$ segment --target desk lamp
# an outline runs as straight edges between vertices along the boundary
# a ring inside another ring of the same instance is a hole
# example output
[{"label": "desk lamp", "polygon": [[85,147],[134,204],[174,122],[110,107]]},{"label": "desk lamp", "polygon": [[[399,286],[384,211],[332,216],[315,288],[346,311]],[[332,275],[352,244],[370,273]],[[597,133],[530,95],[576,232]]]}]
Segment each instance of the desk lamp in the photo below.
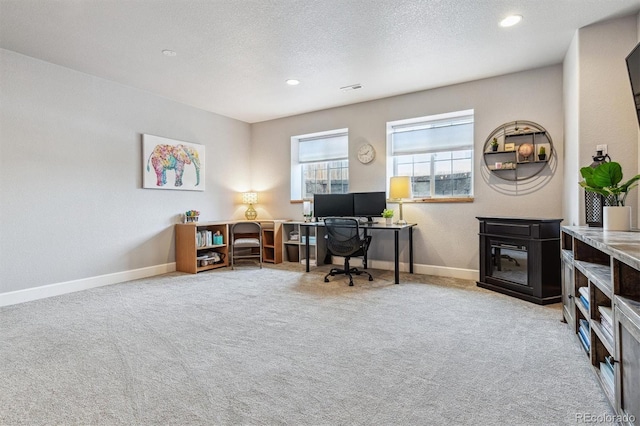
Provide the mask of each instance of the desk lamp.
[{"label": "desk lamp", "polygon": [[253,206],[253,204],[258,202],[258,194],[255,192],[246,192],[242,194],[243,204],[249,204],[248,208],[245,212],[245,218],[248,220],[255,220],[257,217],[257,213]]},{"label": "desk lamp", "polygon": [[400,224],[408,224],[403,218],[402,198],[412,198],[411,177],[409,176],[397,176],[395,177],[391,177],[390,181],[389,198],[393,200],[397,200],[399,207],[399,220],[395,223]]}]

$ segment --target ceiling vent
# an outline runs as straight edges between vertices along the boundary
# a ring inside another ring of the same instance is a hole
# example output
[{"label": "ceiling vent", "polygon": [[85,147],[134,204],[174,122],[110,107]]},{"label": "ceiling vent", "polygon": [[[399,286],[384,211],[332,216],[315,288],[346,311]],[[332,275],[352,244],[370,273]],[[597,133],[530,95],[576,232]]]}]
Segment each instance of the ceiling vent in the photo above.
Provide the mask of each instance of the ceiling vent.
[{"label": "ceiling vent", "polygon": [[354,85],[345,86],[340,88],[341,91],[345,92],[353,90],[360,89],[363,87],[362,84],[352,84]]}]

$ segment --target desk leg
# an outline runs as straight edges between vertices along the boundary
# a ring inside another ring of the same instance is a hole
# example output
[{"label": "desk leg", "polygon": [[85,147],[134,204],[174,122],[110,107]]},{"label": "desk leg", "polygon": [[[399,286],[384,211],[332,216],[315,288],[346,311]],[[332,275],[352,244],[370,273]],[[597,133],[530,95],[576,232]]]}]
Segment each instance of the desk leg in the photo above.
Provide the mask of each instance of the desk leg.
[{"label": "desk leg", "polygon": [[310,234],[310,227],[308,226],[304,226],[305,230],[305,246],[306,266],[306,272],[309,272],[310,268],[310,246],[309,242]]},{"label": "desk leg", "polygon": [[409,233],[409,251],[410,273],[412,274],[414,273],[414,269],[413,248],[413,227],[409,227],[408,231]]},{"label": "desk leg", "polygon": [[394,260],[395,284],[399,284],[399,230],[395,230],[394,233]]},{"label": "desk leg", "polygon": [[[363,258],[363,269],[367,269],[368,261],[367,252],[365,251]],[[365,240],[367,236],[367,229],[364,229],[363,236],[364,234]]]}]

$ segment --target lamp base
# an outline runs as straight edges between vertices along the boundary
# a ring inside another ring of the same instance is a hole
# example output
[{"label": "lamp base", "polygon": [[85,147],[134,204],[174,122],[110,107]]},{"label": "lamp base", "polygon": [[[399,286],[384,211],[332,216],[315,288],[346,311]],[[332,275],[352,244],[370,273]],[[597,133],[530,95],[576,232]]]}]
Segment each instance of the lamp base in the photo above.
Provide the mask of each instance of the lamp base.
[{"label": "lamp base", "polygon": [[406,225],[409,223],[405,220],[403,220],[401,219],[396,222],[395,223],[395,224],[400,225]]},{"label": "lamp base", "polygon": [[250,204],[248,209],[245,212],[245,218],[248,220],[255,220],[257,217],[257,211],[253,208],[254,207]]}]

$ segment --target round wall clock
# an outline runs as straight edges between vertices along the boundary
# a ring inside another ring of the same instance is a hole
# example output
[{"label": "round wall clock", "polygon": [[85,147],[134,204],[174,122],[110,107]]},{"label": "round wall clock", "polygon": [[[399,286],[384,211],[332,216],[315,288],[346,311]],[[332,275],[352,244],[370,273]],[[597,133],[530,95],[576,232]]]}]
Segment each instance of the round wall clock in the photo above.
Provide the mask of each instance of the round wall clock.
[{"label": "round wall clock", "polygon": [[364,164],[370,163],[375,157],[375,149],[371,144],[367,143],[359,146],[357,157],[360,162]]}]

